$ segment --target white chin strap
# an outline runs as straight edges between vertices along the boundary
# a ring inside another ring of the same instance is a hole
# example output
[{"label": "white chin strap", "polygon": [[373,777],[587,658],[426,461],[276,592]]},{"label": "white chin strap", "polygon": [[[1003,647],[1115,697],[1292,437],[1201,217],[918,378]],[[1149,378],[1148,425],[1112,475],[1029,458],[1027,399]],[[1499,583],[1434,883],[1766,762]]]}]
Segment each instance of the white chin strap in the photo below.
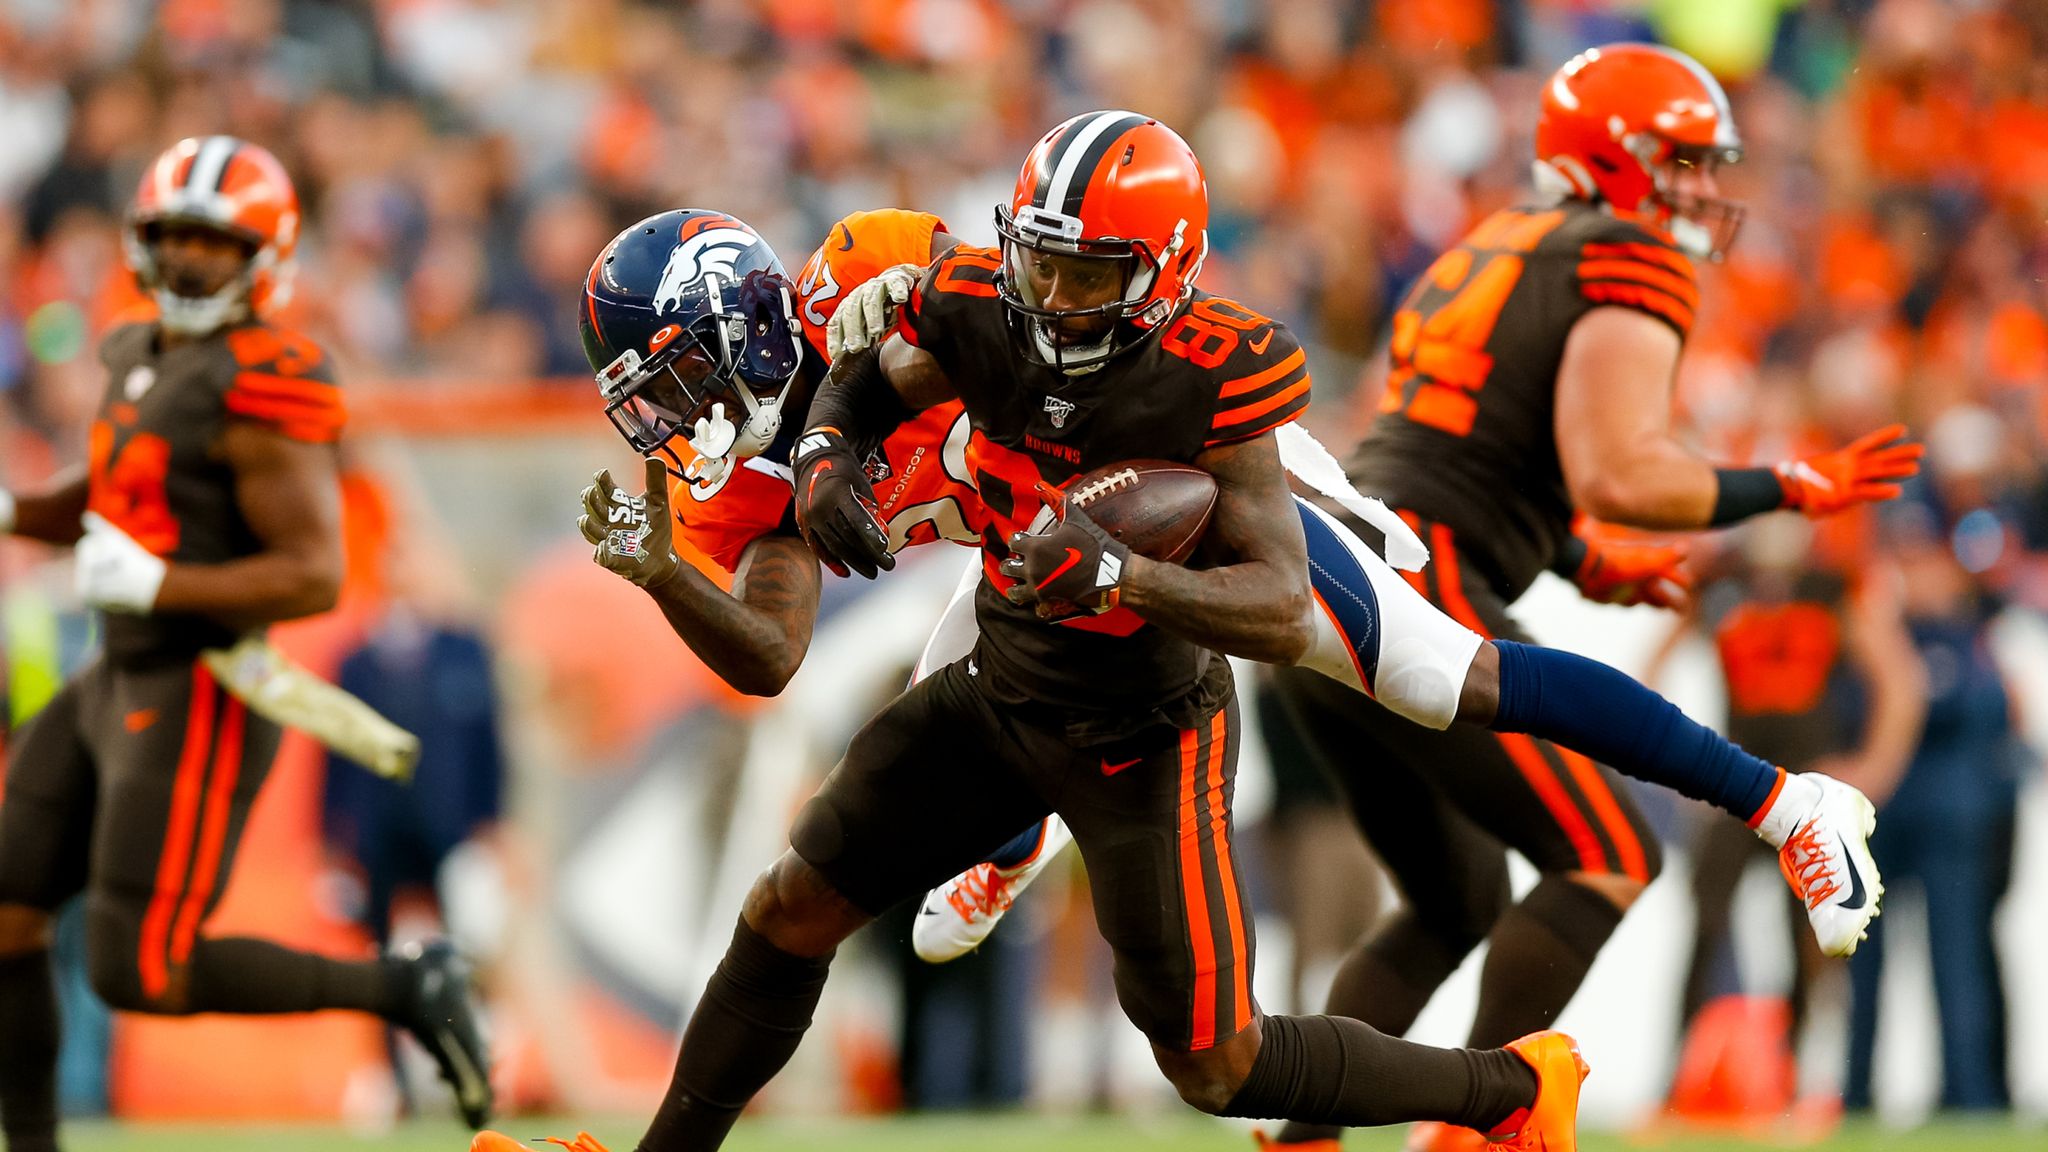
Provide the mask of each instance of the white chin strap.
[{"label": "white chin strap", "polygon": [[162,287],[155,289],[153,295],[159,309],[161,326],[167,331],[186,336],[204,336],[246,316],[249,311],[245,278],[238,278],[211,296],[197,298],[180,295]]}]

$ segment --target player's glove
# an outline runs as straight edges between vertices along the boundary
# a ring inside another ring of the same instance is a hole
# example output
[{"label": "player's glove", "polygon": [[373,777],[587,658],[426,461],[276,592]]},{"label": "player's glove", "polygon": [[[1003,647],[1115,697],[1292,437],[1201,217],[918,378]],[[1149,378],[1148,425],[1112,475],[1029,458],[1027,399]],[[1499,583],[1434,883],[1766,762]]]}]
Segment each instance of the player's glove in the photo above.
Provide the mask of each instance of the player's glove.
[{"label": "player's glove", "polygon": [[637,497],[617,488],[607,469],[597,472],[593,482],[582,492],[583,515],[578,518],[578,528],[585,539],[595,545],[593,561],[643,588],[658,586],[675,575],[681,566],[673,547],[672,516],[669,506],[667,472],[659,458],[644,459],[645,492]]},{"label": "player's glove", "polygon": [[1014,604],[1038,604],[1055,612],[1068,605],[1097,614],[1108,612],[1119,604],[1122,573],[1130,555],[1129,549],[1094,522],[1084,510],[1066,501],[1064,493],[1040,482],[1036,490],[1053,513],[1054,520],[1038,534],[1016,533],[1009,540],[1011,555],[1000,564],[1001,573],[1019,582],[1005,593]]},{"label": "player's glove", "polygon": [[1623,605],[1647,604],[1681,611],[1686,606],[1694,578],[1682,567],[1689,550],[1684,543],[1661,544],[1605,537],[1597,534],[1576,537],[1577,544],[1583,547],[1583,555],[1569,575],[1584,597],[1595,602]]},{"label": "player's glove", "polygon": [[1903,491],[1897,482],[1918,474],[1926,446],[1905,440],[1907,429],[1903,424],[1894,424],[1873,432],[1840,449],[1797,460],[1781,462],[1773,468],[1785,490],[1785,507],[1799,510],[1811,517],[1823,517],[1861,503],[1891,500]]},{"label": "player's glove", "polygon": [[75,589],[80,598],[89,605],[108,611],[145,615],[153,609],[169,565],[98,513],[86,512],[81,520],[85,532],[75,546]]},{"label": "player's glove", "polygon": [[924,268],[916,264],[905,263],[887,268],[848,292],[828,322],[826,334],[828,360],[837,361],[844,354],[860,351],[883,340],[894,325],[897,309],[907,302]]},{"label": "player's glove", "polygon": [[819,428],[806,431],[798,444],[792,467],[796,521],[803,538],[824,565],[843,578],[851,569],[872,580],[879,570],[893,570],[895,561],[889,550],[888,536],[878,520],[873,490],[853,449],[835,429]]}]

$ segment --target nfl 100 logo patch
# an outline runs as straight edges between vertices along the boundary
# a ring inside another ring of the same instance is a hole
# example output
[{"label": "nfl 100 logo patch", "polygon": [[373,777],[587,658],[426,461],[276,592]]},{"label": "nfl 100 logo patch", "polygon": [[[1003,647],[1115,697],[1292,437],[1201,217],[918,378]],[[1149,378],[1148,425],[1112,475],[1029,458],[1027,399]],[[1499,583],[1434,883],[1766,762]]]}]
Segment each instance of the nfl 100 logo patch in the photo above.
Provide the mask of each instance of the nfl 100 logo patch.
[{"label": "nfl 100 logo patch", "polygon": [[1063,429],[1076,407],[1074,401],[1049,396],[1044,399],[1043,411],[1054,429]]}]

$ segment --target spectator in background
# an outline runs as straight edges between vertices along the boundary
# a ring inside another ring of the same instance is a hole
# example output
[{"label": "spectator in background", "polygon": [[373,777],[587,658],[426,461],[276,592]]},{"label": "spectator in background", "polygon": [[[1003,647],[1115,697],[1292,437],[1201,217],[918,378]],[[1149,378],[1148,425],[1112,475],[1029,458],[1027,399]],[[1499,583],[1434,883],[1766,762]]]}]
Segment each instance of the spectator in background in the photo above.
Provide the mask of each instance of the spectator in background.
[{"label": "spectator in background", "polygon": [[[1895,786],[1918,742],[1926,700],[1925,677],[1903,618],[1896,569],[1872,557],[1856,557],[1853,571],[1831,563],[1816,546],[1813,522],[1793,517],[1766,517],[1745,525],[1729,537],[1730,549],[1707,562],[1692,612],[1673,637],[1695,629],[1710,636],[1718,652],[1728,700],[1727,735],[1744,748],[1793,772],[1817,770],[1854,783],[1879,802]],[[1733,906],[1739,883],[1750,865],[1771,861],[1747,827],[1711,811],[1700,820],[1693,848],[1694,945],[1680,1009],[1685,1045],[1668,1104],[1673,1114],[1688,1120],[1737,1123],[1777,1117],[1798,1098],[1795,1055],[1823,958],[1805,929],[1804,910],[1796,899],[1786,901],[1796,953],[1787,1014],[1761,1002],[1734,969]]]},{"label": "spectator in background", "polygon": [[364,891],[359,919],[380,946],[390,943],[394,899],[409,888],[437,898],[450,931],[473,957],[489,959],[499,946],[495,931],[463,932],[471,922],[441,889],[447,863],[472,844],[484,851],[502,813],[505,766],[499,739],[500,720],[490,647],[476,631],[454,619],[444,596],[426,585],[436,574],[418,542],[402,542],[394,548],[388,603],[363,644],[343,659],[336,682],[422,741],[420,759],[410,784],[387,780],[344,758],[330,755],[323,805],[323,825],[330,849],[360,873]]},{"label": "spectator in background", "polygon": [[[2012,1106],[2007,1067],[2007,1006],[1993,931],[1993,917],[2011,881],[2019,777],[2031,757],[2018,737],[2013,697],[1991,651],[1990,626],[2003,605],[1986,578],[2007,560],[2018,535],[2009,526],[1997,470],[2004,438],[2000,421],[1985,408],[1959,407],[1945,414],[1929,432],[1929,483],[1883,517],[1885,543],[1902,571],[1907,621],[1927,672],[1929,704],[1924,734],[1903,778],[1883,808],[1871,845],[1895,891],[1916,886],[1924,892],[1941,1037],[1942,1109],[2005,1111]],[[1866,1111],[1873,1103],[1872,1064],[1887,933],[1880,921],[1851,963],[1853,999],[1845,1106]]]}]

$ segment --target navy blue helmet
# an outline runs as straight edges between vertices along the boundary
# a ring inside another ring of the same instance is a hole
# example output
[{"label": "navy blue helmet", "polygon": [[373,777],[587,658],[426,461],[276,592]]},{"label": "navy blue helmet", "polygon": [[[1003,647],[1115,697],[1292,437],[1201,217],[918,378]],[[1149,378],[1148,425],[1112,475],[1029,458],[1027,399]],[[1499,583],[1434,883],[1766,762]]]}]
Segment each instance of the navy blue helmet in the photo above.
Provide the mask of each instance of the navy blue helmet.
[{"label": "navy blue helmet", "polygon": [[[729,214],[680,208],[652,216],[622,231],[600,252],[587,277],[579,322],[583,346],[606,403],[606,414],[639,453],[665,455],[673,471],[691,480],[713,481],[739,460],[767,450],[781,424],[781,403],[802,362],[803,337],[795,311],[796,290],[770,246],[748,225]],[[700,459],[685,469],[671,441],[680,434]]]}]

